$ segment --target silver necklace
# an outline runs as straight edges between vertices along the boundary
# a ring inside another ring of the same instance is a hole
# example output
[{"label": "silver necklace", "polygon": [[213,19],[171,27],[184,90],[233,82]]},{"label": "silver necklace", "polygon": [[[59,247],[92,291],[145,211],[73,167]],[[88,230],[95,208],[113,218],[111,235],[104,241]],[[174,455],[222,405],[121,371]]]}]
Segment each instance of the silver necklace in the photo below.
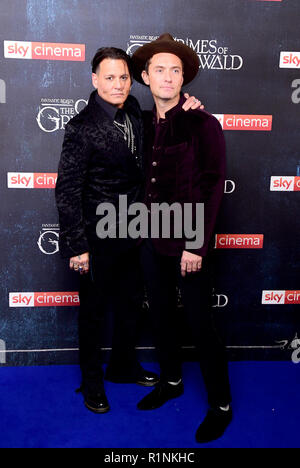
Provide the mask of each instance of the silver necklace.
[{"label": "silver necklace", "polygon": [[120,123],[115,120],[113,122],[116,127],[122,134],[124,139],[127,143],[129,149],[131,150],[132,154],[134,153],[136,149],[135,142],[135,138],[133,130],[132,124],[127,114],[125,112],[125,123],[123,124]]}]

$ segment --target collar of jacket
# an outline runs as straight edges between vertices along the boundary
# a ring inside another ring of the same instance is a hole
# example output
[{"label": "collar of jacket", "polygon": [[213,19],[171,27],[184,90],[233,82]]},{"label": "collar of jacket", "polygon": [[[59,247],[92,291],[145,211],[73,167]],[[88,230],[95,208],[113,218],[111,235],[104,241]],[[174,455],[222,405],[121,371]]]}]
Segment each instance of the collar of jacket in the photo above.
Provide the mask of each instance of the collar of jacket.
[{"label": "collar of jacket", "polygon": [[[108,130],[114,132],[116,138],[123,149],[123,151],[127,153],[130,160],[134,161],[133,156],[128,146],[120,132],[113,124],[113,118],[107,114],[100,104],[97,102],[96,97],[97,89],[91,93],[86,110],[87,110],[88,119],[93,121],[95,125],[99,128],[102,133]],[[143,166],[143,140],[142,117],[140,108],[137,99],[129,95],[123,108],[132,118],[132,122],[135,130],[137,154],[136,163],[141,170]]]},{"label": "collar of jacket", "polygon": [[178,104],[172,108],[168,111],[167,111],[165,115],[165,119],[159,119],[159,121],[157,119],[157,110],[155,105],[153,108],[153,117],[155,124],[160,123],[158,122],[160,121],[169,120],[174,116],[181,111],[183,111],[182,108],[182,106],[186,100],[186,99],[183,94],[184,93],[180,93],[180,98]]},{"label": "collar of jacket", "polygon": [[[103,100],[98,94],[97,89],[91,93],[88,103],[88,106],[92,106],[96,108],[100,109],[105,112],[105,115],[113,121],[119,108],[116,108],[115,114],[111,109],[113,106]],[[123,106],[122,110],[130,115],[134,115],[136,118],[140,117],[140,109],[138,104],[136,100],[133,96],[129,95]]]},{"label": "collar of jacket", "polygon": [[96,91],[95,96],[96,103],[106,112],[106,114],[113,120],[111,121],[115,120],[118,109],[116,106],[114,106],[100,97],[100,96]]}]

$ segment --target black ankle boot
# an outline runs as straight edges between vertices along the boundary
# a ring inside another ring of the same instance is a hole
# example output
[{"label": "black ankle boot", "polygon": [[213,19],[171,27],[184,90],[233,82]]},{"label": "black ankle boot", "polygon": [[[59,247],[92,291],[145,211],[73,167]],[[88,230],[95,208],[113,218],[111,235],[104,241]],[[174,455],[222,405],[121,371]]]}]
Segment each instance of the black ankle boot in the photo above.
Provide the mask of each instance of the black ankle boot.
[{"label": "black ankle boot", "polygon": [[87,409],[95,413],[99,414],[109,412],[110,408],[104,389],[102,386],[98,388],[88,388],[82,385],[75,393],[82,393],[84,397],[84,403]]},{"label": "black ankle boot", "polygon": [[232,410],[230,407],[228,411],[223,410],[220,408],[210,408],[204,420],[199,427],[196,433],[196,441],[199,443],[204,443],[212,441],[217,439],[223,435],[227,427],[230,423],[232,419]]}]

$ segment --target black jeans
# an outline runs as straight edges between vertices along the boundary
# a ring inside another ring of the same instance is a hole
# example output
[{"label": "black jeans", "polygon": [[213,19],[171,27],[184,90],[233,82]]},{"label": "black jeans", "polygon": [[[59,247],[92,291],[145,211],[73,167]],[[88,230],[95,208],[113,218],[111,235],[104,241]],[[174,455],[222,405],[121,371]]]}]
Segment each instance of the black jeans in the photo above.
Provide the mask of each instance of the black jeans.
[{"label": "black jeans", "polygon": [[137,337],[139,316],[142,310],[143,294],[138,249],[136,247],[122,253],[110,252],[104,255],[91,255],[89,274],[80,277],[79,348],[80,365],[82,373],[82,384],[92,390],[101,387],[103,378],[100,336],[104,326],[106,313],[112,314],[113,335],[112,340],[112,349],[108,367],[115,375],[125,377],[134,377],[140,370],[135,351]]},{"label": "black jeans", "polygon": [[213,324],[211,303],[212,293],[212,278],[209,261],[204,257],[201,271],[182,277],[180,266],[181,257],[170,257],[159,254],[154,248],[150,239],[144,241],[141,246],[141,261],[150,309],[152,313],[156,338],[156,344],[158,352],[161,370],[161,380],[177,382],[182,377],[181,362],[181,339],[182,317],[178,314],[177,301],[177,286],[180,290],[186,318],[195,344],[204,381],[208,395],[208,401],[211,406],[226,406],[231,400],[230,388],[228,374],[228,366],[224,348]]}]

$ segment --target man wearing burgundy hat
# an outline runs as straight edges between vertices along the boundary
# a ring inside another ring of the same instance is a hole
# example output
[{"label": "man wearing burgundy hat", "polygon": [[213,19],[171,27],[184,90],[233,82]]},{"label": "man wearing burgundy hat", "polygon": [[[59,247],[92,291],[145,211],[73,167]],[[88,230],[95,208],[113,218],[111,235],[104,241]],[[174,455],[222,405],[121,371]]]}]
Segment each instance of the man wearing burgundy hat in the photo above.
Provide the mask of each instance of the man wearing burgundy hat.
[{"label": "man wearing burgundy hat", "polygon": [[145,149],[147,173],[145,200],[150,212],[153,204],[192,204],[194,217],[199,203],[204,204],[204,241],[200,247],[187,248],[186,237],[172,236],[144,239],[141,246],[141,256],[148,299],[152,313],[161,369],[161,378],[155,389],[138,403],[139,410],[150,410],[160,407],[169,400],[183,394],[180,352],[180,333],[182,325],[176,311],[177,286],[181,292],[186,318],[194,337],[201,369],[208,394],[209,412],[197,431],[195,439],[199,442],[208,442],[221,436],[232,419],[231,398],[225,350],[212,323],[211,300],[212,293],[211,256],[214,229],[224,189],[225,173],[225,144],[222,129],[217,119],[205,111],[182,111],[183,98],[180,88],[193,80],[199,69],[199,58],[191,48],[174,40],[170,34],[163,34],[158,39],[139,48],[132,57],[136,80],[150,87],[155,103],[154,111],[144,112]]}]

